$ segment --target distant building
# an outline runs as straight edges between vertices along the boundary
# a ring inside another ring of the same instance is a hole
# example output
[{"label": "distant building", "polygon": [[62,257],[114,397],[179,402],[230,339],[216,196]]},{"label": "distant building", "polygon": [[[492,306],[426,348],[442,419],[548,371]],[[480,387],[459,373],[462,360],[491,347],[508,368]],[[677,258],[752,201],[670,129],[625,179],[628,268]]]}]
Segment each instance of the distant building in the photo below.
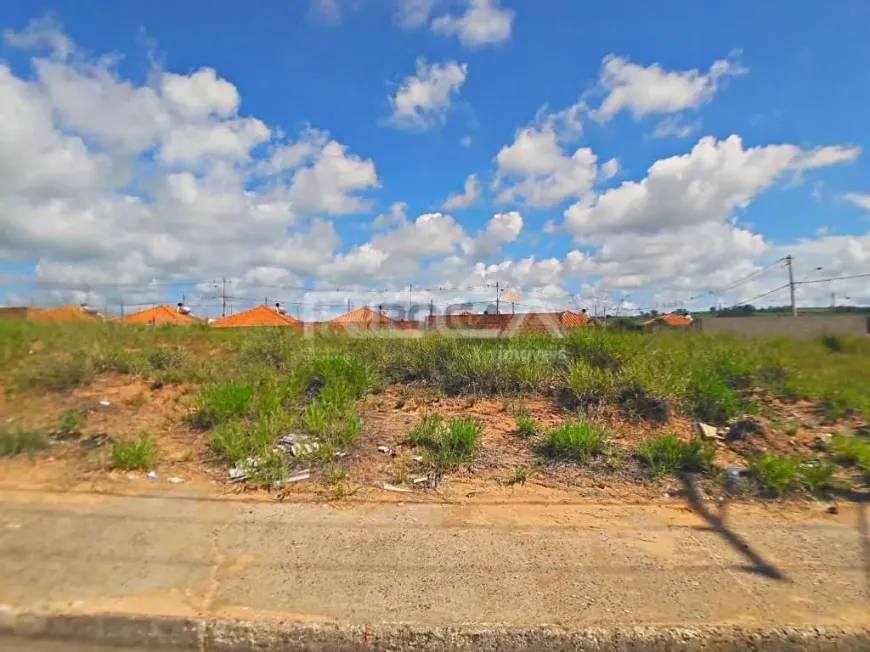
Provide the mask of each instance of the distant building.
[{"label": "distant building", "polygon": [[174,306],[161,305],[150,308],[121,317],[118,321],[124,324],[155,325],[165,325],[169,324],[174,325],[188,326],[200,323],[200,320],[190,314],[190,310],[182,305]]},{"label": "distant building", "polygon": [[285,310],[278,303],[273,307],[260,305],[248,310],[215,320],[210,325],[214,328],[237,328],[260,327],[293,327],[301,329],[303,322],[286,314]]},{"label": "distant building", "polygon": [[641,326],[645,327],[660,326],[685,327],[691,326],[694,322],[694,321],[690,315],[683,315],[672,313],[661,315],[654,317],[642,322]]}]

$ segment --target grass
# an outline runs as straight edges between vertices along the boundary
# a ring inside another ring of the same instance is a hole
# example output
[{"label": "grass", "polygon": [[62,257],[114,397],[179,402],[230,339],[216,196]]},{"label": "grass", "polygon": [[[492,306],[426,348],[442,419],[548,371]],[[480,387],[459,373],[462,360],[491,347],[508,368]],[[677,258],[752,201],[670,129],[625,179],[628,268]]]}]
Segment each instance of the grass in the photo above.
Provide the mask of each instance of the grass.
[{"label": "grass", "polygon": [[127,470],[145,470],[151,468],[157,460],[158,454],[157,444],[151,436],[144,435],[135,440],[124,442],[113,442],[111,449],[111,459],[113,467]]},{"label": "grass", "polygon": [[524,486],[530,476],[530,472],[528,468],[521,466],[515,468],[513,476],[510,480],[510,484],[518,485]]},{"label": "grass", "polygon": [[482,425],[477,419],[461,418],[444,421],[439,413],[426,413],[420,422],[409,431],[408,440],[411,444],[422,448],[423,457],[430,465],[440,469],[452,469],[473,460],[479,445],[482,434]]},{"label": "grass", "polygon": [[552,454],[561,457],[576,459],[582,462],[588,462],[604,452],[610,440],[603,428],[587,421],[580,421],[561,425],[551,429],[547,434],[548,446]]},{"label": "grass", "polygon": [[781,497],[800,486],[801,480],[801,462],[800,458],[793,456],[770,454],[762,454],[752,461],[750,468],[753,476],[764,492],[775,497]]},{"label": "grass", "polygon": [[428,412],[423,414],[420,422],[411,428],[408,434],[408,441],[411,445],[419,447],[432,447],[437,446],[440,441],[445,424],[442,416],[436,412]]},{"label": "grass", "polygon": [[518,436],[524,439],[529,439],[535,436],[538,431],[537,423],[532,419],[528,411],[523,408],[518,408],[513,411],[513,415],[517,425],[517,432]]},{"label": "grass", "polygon": [[245,416],[252,408],[254,393],[253,387],[249,383],[239,382],[228,382],[220,384],[209,385],[201,389],[195,400],[195,408],[189,418],[192,425],[205,429],[212,428],[229,420]]},{"label": "grass", "polygon": [[47,438],[43,433],[36,431],[22,431],[14,432],[2,431],[0,434],[0,457],[15,456],[25,453],[32,455],[47,448],[50,444]]},{"label": "grass", "polygon": [[853,465],[859,468],[870,477],[870,440],[853,436],[837,436],[832,438],[830,447],[836,460],[847,465]]},{"label": "grass", "polygon": [[652,472],[654,476],[659,477],[668,474],[673,474],[699,472],[711,472],[713,468],[713,459],[715,451],[712,447],[697,439],[693,439],[687,442],[683,441],[673,432],[667,432],[655,437],[646,438],[639,443],[637,450],[638,454],[643,462]]},{"label": "grass", "polygon": [[58,425],[58,431],[64,435],[78,435],[86,428],[86,420],[83,414],[77,410],[66,410],[60,417]]},{"label": "grass", "polygon": [[803,487],[813,495],[818,495],[831,487],[836,473],[838,469],[836,465],[828,461],[809,461],[801,464],[798,469],[799,481]]}]

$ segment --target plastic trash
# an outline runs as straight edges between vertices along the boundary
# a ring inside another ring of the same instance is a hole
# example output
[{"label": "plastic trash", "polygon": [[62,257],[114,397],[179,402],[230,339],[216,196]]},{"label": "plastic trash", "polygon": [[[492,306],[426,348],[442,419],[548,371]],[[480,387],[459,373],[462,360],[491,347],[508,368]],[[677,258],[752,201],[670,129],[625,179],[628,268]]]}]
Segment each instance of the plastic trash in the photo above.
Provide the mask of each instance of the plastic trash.
[{"label": "plastic trash", "polygon": [[389,491],[399,493],[409,493],[413,492],[410,489],[394,485],[387,483],[383,483],[383,489]]},{"label": "plastic trash", "polygon": [[177,477],[170,477],[168,480],[169,483],[174,484],[181,484],[185,482],[183,478]]},{"label": "plastic trash", "polygon": [[106,400],[100,400],[99,403],[101,406],[105,407],[109,407],[113,404],[110,401]]},{"label": "plastic trash", "polygon": [[378,445],[377,450],[381,453],[388,454],[390,453],[390,449],[388,446],[384,445]]},{"label": "plastic trash", "polygon": [[148,478],[152,480],[158,480],[159,478],[159,474],[153,471],[150,471],[147,475]]}]

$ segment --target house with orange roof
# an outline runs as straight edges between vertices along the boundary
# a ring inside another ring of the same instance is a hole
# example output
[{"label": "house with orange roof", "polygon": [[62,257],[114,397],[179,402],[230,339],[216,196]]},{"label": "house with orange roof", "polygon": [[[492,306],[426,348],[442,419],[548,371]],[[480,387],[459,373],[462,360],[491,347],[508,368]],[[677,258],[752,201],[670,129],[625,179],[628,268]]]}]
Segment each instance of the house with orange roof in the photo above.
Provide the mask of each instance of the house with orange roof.
[{"label": "house with orange roof", "polygon": [[121,317],[118,321],[124,324],[151,325],[173,325],[188,326],[200,323],[200,320],[192,316],[187,308],[182,305],[174,307],[166,305],[161,305],[150,308]]},{"label": "house with orange roof", "polygon": [[431,316],[426,320],[428,328],[439,331],[450,330],[469,330],[498,331],[500,335],[509,336],[524,334],[561,334],[568,330],[590,324],[592,320],[584,313],[575,313],[568,311],[550,313],[488,314],[475,314],[466,312],[453,315]]},{"label": "house with orange roof", "polygon": [[219,319],[211,323],[211,327],[216,328],[278,327],[293,327],[301,329],[303,325],[302,321],[286,314],[278,303],[273,307],[261,305],[245,311]]},{"label": "house with orange roof", "polygon": [[643,327],[659,326],[682,327],[687,327],[693,325],[694,321],[690,315],[682,315],[674,313],[668,313],[670,314],[661,315],[651,318],[641,323]]},{"label": "house with orange roof", "polygon": [[369,329],[373,327],[378,328],[391,328],[396,326],[396,322],[390,318],[383,312],[374,310],[368,307],[363,307],[339,316],[329,320],[328,324],[334,327],[347,328]]},{"label": "house with orange roof", "polygon": [[84,304],[78,305],[68,305],[48,310],[44,310],[34,316],[34,318],[39,320],[60,323],[68,323],[72,322],[81,323],[97,323],[102,321],[103,317],[98,311]]}]

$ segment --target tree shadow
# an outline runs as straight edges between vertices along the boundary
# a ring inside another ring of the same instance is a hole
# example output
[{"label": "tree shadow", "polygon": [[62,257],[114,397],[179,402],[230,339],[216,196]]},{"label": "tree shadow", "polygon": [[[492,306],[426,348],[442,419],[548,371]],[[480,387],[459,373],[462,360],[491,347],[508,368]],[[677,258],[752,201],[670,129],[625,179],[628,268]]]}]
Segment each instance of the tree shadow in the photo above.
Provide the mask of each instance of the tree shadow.
[{"label": "tree shadow", "polygon": [[680,479],[684,487],[686,498],[689,506],[709,524],[710,528],[747,559],[751,563],[743,567],[747,571],[761,575],[767,578],[779,581],[789,581],[786,575],[766,560],[745,541],[741,536],[729,529],[726,523],[727,507],[727,500],[720,505],[718,514],[714,514],[704,503],[700,495],[694,479],[690,474],[680,474]]}]

